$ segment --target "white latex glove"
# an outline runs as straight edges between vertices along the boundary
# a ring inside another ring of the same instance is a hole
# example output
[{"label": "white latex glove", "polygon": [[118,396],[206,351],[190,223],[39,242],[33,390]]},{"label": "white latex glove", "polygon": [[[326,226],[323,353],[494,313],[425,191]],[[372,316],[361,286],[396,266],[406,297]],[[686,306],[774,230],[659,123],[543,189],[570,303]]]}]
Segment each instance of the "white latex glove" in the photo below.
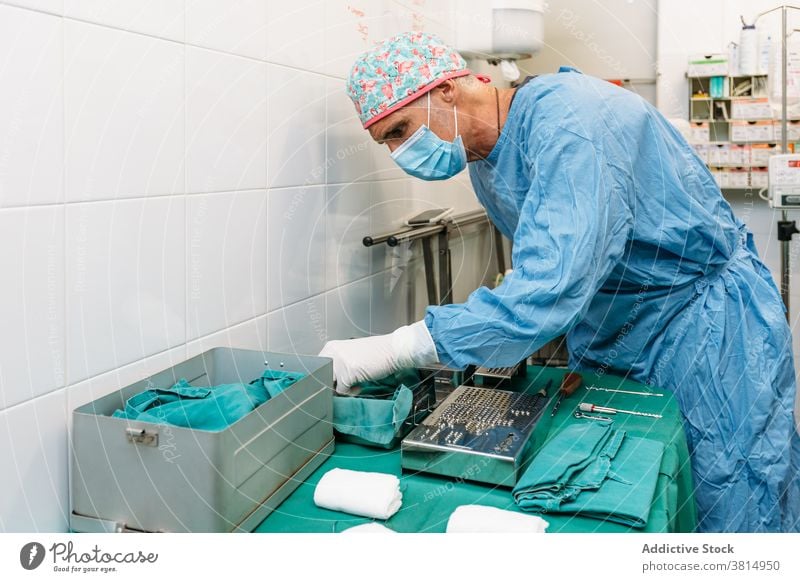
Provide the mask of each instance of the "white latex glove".
[{"label": "white latex glove", "polygon": [[333,358],[333,369],[337,392],[348,393],[351,386],[369,380],[377,380],[405,368],[429,365],[438,361],[435,345],[423,320],[410,325],[401,327],[390,334],[347,340],[336,340],[327,342],[318,356]]}]

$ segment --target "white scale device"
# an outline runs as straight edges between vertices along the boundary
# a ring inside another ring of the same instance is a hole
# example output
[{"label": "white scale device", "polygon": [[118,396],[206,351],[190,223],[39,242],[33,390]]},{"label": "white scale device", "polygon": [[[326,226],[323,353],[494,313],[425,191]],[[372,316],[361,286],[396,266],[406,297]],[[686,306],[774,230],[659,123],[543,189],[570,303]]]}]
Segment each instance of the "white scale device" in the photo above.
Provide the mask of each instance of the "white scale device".
[{"label": "white scale device", "polygon": [[768,189],[770,206],[774,208],[800,208],[800,154],[781,154],[772,156],[769,160],[768,175],[769,184]]}]

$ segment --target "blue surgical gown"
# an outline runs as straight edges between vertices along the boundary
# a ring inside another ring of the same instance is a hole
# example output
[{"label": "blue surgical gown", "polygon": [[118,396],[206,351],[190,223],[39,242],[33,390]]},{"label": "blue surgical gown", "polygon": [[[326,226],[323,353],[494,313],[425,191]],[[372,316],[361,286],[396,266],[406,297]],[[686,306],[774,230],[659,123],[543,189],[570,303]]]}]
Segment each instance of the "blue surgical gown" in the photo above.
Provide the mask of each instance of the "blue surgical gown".
[{"label": "blue surgical gown", "polygon": [[574,70],[536,77],[518,90],[497,143],[486,159],[472,162],[469,168],[474,190],[494,224],[513,242],[513,271],[496,290],[480,287],[462,304],[428,307],[425,318],[442,363],[460,368],[469,364],[512,365],[566,332],[571,366],[601,374],[616,374],[673,391],[682,411],[692,462],[700,531],[797,531],[800,526],[800,443],[794,421],[795,376],[790,332],[778,288],[756,252],[751,234],[732,211],[706,167],[683,138],[657,110],[636,94]]}]

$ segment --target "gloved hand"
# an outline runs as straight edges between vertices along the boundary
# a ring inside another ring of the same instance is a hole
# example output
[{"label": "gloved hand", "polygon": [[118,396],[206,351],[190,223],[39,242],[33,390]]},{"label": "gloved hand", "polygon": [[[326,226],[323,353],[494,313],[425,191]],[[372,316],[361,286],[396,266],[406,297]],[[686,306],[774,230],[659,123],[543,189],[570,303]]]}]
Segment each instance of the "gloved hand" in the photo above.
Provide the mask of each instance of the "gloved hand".
[{"label": "gloved hand", "polygon": [[337,392],[348,393],[351,386],[365,381],[380,379],[405,368],[429,365],[438,361],[435,345],[423,320],[410,325],[401,327],[390,334],[347,340],[336,340],[327,342],[319,355],[333,359],[333,369]]}]

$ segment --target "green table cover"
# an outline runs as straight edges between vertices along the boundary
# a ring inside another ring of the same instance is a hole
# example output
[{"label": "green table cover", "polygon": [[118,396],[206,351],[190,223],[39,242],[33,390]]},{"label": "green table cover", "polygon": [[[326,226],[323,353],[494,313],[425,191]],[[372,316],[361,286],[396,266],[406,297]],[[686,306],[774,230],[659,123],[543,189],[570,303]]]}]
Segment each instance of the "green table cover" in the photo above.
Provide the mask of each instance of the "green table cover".
[{"label": "green table cover", "polygon": [[[608,375],[602,377],[583,372],[584,386],[563,401],[555,417],[549,417],[556,398],[550,401],[548,408],[535,430],[531,454],[535,454],[544,442],[570,424],[595,421],[575,419],[572,415],[579,402],[585,401],[604,406],[662,414],[664,418],[658,419],[620,414],[615,415],[613,427],[626,430],[629,435],[643,437],[663,443],[664,451],[653,501],[645,528],[635,528],[604,520],[572,515],[547,514],[543,516],[550,524],[547,532],[692,532],[697,527],[690,462],[679,409],[675,400],[669,392]],[[444,532],[449,516],[460,504],[481,504],[520,512],[512,497],[511,489],[421,473],[401,473],[400,449],[386,450],[338,442],[335,453],[256,528],[255,532],[338,532],[372,520],[316,507],[313,501],[314,488],[324,473],[335,467],[357,470],[385,472],[401,476],[402,509],[382,524],[398,532]],[[553,379],[549,396],[553,396],[564,373],[563,369],[531,366],[526,377],[516,378],[510,389],[535,393]],[[636,391],[664,393],[663,397],[631,395],[587,390],[587,385]]]}]

